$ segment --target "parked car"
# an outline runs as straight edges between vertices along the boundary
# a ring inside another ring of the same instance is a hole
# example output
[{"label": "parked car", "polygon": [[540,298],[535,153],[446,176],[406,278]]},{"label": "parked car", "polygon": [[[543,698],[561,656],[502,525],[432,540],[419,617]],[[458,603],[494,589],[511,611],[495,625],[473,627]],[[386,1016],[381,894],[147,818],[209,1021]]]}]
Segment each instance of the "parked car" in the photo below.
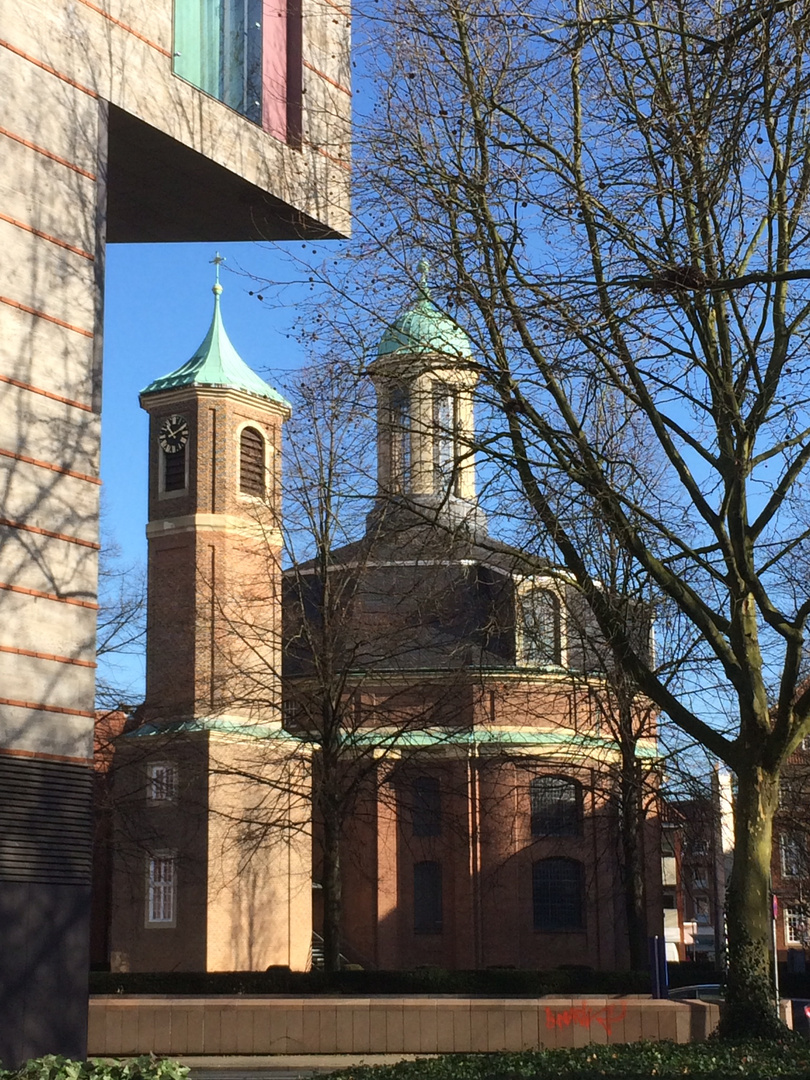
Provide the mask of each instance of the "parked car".
[{"label": "parked car", "polygon": [[718,1004],[724,1000],[724,988],[719,984],[700,984],[682,987],[669,988],[668,999],[677,1001],[694,1000],[699,1000]]}]

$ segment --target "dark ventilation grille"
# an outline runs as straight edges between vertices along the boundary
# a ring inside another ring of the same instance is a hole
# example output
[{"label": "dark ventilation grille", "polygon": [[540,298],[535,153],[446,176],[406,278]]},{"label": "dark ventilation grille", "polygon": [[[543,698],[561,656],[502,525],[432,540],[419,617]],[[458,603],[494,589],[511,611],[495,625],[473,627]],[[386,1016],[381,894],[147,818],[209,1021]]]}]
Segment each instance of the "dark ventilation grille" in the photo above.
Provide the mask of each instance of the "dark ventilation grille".
[{"label": "dark ventilation grille", "polygon": [[54,762],[21,759],[0,755],[0,881],[51,883],[63,885],[86,885],[91,881],[92,859],[92,769],[84,767]]},{"label": "dark ventilation grille", "polygon": [[248,427],[242,430],[240,441],[240,491],[263,499],[265,495],[265,446],[263,437],[256,429]]},{"label": "dark ventilation grille", "polygon": [[186,486],[186,447],[182,448],[173,454],[164,454],[164,491],[172,491],[183,490]]}]

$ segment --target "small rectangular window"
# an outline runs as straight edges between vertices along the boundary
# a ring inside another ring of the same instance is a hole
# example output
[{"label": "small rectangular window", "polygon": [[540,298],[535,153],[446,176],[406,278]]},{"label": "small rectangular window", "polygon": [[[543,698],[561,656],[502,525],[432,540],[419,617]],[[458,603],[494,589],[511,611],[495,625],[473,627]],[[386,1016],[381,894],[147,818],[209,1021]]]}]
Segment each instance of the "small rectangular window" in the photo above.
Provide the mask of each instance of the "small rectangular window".
[{"label": "small rectangular window", "polygon": [[413,786],[413,795],[412,818],[413,835],[417,837],[441,836],[441,799],[440,782],[438,778],[429,776],[422,776],[415,779]]},{"label": "small rectangular window", "polygon": [[784,925],[785,929],[785,941],[788,946],[803,946],[810,941],[810,925],[808,921],[807,908],[801,908],[785,909]]},{"label": "small rectangular window", "polygon": [[426,861],[414,864],[414,933],[419,934],[440,934],[443,929],[442,868],[439,862]]},{"label": "small rectangular window", "polygon": [[285,729],[294,728],[299,720],[301,712],[299,703],[296,699],[285,698],[282,704],[282,718]]},{"label": "small rectangular window", "polygon": [[577,781],[562,777],[548,776],[540,776],[533,779],[530,784],[531,834],[535,836],[575,837],[581,835],[581,807],[580,786]]},{"label": "small rectangular window", "polygon": [[174,802],[177,797],[177,769],[175,764],[170,762],[152,762],[147,765],[147,799],[151,802]]},{"label": "small rectangular window", "polygon": [[559,601],[555,594],[545,587],[532,586],[520,590],[517,598],[519,627],[520,661],[525,664],[541,666],[546,665],[559,665],[561,661],[561,622]]},{"label": "small rectangular window", "polygon": [[535,930],[555,932],[583,929],[584,925],[584,889],[582,865],[574,860],[563,858],[549,858],[534,863],[532,868],[533,920]]},{"label": "small rectangular window", "polygon": [[806,865],[805,845],[800,837],[794,834],[782,833],[779,839],[781,873],[783,877],[800,877],[804,876]]},{"label": "small rectangular window", "polygon": [[710,907],[709,898],[705,896],[700,896],[694,898],[694,913],[696,922],[700,924],[705,925],[710,922]]},{"label": "small rectangular window", "polygon": [[146,922],[148,926],[173,926],[176,922],[177,881],[176,876],[176,855],[172,852],[163,852],[147,857],[147,901]]}]

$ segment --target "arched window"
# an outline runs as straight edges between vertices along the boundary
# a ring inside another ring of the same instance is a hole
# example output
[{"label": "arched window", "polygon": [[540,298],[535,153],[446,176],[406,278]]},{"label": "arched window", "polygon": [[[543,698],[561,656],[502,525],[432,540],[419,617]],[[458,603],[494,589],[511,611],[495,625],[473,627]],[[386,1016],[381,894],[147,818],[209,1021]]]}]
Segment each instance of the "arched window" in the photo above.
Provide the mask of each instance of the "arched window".
[{"label": "arched window", "polygon": [[256,428],[247,427],[242,430],[240,437],[239,488],[242,493],[261,498],[265,498],[265,441],[262,435]]},{"label": "arched window", "polygon": [[558,665],[561,661],[560,618],[559,602],[557,596],[548,589],[538,587],[519,593],[521,656],[524,663],[546,665],[551,664]]},{"label": "arched window", "polygon": [[535,930],[556,932],[561,931],[580,930],[584,928],[584,892],[582,863],[566,858],[550,858],[535,862],[532,867],[533,920]]},{"label": "arched window", "polygon": [[530,781],[531,832],[533,836],[558,837],[571,837],[581,835],[581,789],[578,781],[558,776],[537,776]]},{"label": "arched window", "polygon": [[457,409],[456,396],[453,389],[443,384],[435,384],[433,394],[433,464],[437,487],[440,492],[447,489],[453,479],[456,461]]},{"label": "arched window", "polygon": [[410,420],[410,397],[407,387],[397,384],[391,390],[389,402],[390,436],[390,466],[391,486],[394,491],[406,491],[410,472],[411,443]]},{"label": "arched window", "polygon": [[417,837],[441,836],[441,799],[440,782],[437,777],[429,776],[420,776],[415,778],[413,785],[412,822],[413,835]]}]

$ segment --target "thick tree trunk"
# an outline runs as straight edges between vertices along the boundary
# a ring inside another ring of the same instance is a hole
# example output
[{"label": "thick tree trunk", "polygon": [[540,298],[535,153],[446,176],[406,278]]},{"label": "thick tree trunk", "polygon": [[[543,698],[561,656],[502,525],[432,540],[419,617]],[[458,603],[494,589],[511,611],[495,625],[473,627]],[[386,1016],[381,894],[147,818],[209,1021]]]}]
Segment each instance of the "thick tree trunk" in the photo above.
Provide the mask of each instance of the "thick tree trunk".
[{"label": "thick tree trunk", "polygon": [[323,912],[324,965],[327,972],[340,971],[342,904],[342,893],[340,863],[340,850],[341,834],[339,817],[332,808],[324,811],[323,824],[323,878],[322,882],[324,906]]},{"label": "thick tree trunk", "polygon": [[622,858],[622,867],[630,965],[633,970],[646,970],[648,963],[648,930],[646,904],[646,883],[642,831],[643,826],[641,788],[641,767],[634,754],[629,760],[623,761],[620,785],[620,819]]},{"label": "thick tree trunk", "polygon": [[721,1037],[733,1039],[778,1037],[786,1031],[777,1016],[772,967],[771,884],[770,877],[773,817],[778,798],[778,773],[753,767],[737,772],[738,785],[735,809],[735,843],[733,867],[727,892],[727,917],[729,969],[726,1006],[721,1017],[720,1031]]}]

